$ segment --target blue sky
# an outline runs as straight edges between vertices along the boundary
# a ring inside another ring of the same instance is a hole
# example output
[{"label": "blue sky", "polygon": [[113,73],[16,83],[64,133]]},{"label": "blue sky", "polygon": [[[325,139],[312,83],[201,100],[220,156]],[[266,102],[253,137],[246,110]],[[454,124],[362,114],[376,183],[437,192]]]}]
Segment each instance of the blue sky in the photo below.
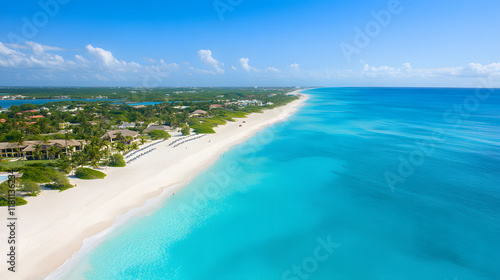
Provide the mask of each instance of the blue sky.
[{"label": "blue sky", "polygon": [[55,0],[21,1],[2,1],[0,12],[0,86],[449,86],[453,87],[500,86],[500,2],[496,0],[473,1],[387,0],[329,1],[257,0],[199,0],[191,1],[169,0],[158,1],[148,0],[97,1],[93,0]]}]

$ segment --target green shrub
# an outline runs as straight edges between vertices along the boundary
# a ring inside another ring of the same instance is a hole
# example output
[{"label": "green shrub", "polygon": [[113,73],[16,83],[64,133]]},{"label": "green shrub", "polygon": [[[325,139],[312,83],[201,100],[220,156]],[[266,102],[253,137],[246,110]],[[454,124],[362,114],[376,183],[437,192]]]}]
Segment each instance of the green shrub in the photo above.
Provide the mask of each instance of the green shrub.
[{"label": "green shrub", "polygon": [[22,180],[21,183],[21,191],[29,193],[30,196],[35,196],[39,194],[40,190],[40,188],[38,184],[32,181],[28,180]]},{"label": "green shrub", "polygon": [[22,168],[21,171],[23,174],[22,179],[25,180],[29,180],[38,183],[47,183],[52,182],[58,173],[57,171],[51,168],[41,166],[37,166],[33,165],[34,166],[30,166]]},{"label": "green shrub", "polygon": [[201,123],[200,122],[198,119],[194,118],[190,118],[188,121],[188,125],[191,126],[197,125]]},{"label": "green shrub", "polygon": [[[18,206],[27,204],[27,202],[24,198],[16,196],[15,199],[15,205]],[[8,200],[6,198],[2,197],[0,197],[0,206],[8,206]]]},{"label": "green shrub", "polygon": [[116,153],[112,155],[110,161],[109,166],[116,167],[122,167],[126,166],[126,163],[124,159],[123,155],[119,154],[120,153]]},{"label": "green shrub", "polygon": [[165,131],[161,130],[153,130],[149,132],[148,133],[152,140],[163,139],[169,139],[171,137],[169,133]]},{"label": "green shrub", "polygon": [[75,173],[75,176],[80,179],[88,180],[95,179],[102,179],[107,175],[102,172],[88,168],[78,168]]},{"label": "green shrub", "polygon": [[189,135],[191,134],[190,129],[188,126],[184,125],[181,129],[182,135],[184,136]]},{"label": "green shrub", "polygon": [[215,133],[215,132],[212,127],[208,126],[210,125],[202,124],[198,124],[200,125],[194,125],[190,127],[193,128],[196,133],[203,134],[211,134]]},{"label": "green shrub", "polygon": [[206,118],[201,120],[202,124],[204,124],[208,125],[212,127],[215,127],[221,125],[225,125],[226,123],[226,121],[221,117],[214,117],[212,118]]},{"label": "green shrub", "polygon": [[69,183],[69,179],[66,176],[66,175],[62,173],[58,173],[55,177],[53,183],[51,184],[47,184],[46,187],[57,190],[62,191],[73,187],[74,186]]}]

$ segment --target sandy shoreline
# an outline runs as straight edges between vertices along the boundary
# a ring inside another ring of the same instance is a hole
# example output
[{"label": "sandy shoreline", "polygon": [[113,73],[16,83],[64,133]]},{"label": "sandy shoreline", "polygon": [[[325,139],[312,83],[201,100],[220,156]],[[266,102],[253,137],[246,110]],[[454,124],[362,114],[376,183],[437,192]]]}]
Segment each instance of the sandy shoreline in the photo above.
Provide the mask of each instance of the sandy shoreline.
[{"label": "sandy shoreline", "polygon": [[[28,205],[17,208],[18,225],[17,236],[17,269],[16,273],[8,272],[6,262],[2,261],[0,279],[42,279],[60,266],[80,249],[84,240],[101,232],[112,226],[117,217],[145,204],[150,199],[158,196],[165,190],[172,193],[162,194],[168,196],[183,186],[218,159],[219,155],[234,145],[242,142],[251,137],[258,131],[274,123],[282,121],[292,115],[303,103],[308,98],[302,94],[300,99],[285,106],[266,111],[261,114],[257,113],[215,129],[217,133],[187,142],[175,148],[167,145],[180,137],[177,133],[170,139],[155,146],[156,150],[136,160],[123,168],[109,168],[106,179],[85,181],[74,178],[69,180],[78,187],[61,192],[53,191],[45,191],[37,197],[28,199]],[[1,252],[4,257],[7,253],[6,230],[0,230]],[[0,208],[0,217],[7,222],[7,208]],[[238,127],[244,121],[243,127]]]}]

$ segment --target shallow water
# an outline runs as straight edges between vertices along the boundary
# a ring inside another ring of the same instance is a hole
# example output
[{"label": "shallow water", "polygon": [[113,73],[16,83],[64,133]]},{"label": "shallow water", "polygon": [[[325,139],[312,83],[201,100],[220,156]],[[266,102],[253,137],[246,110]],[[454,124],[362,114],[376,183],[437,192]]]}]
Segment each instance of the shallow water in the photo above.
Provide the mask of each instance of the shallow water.
[{"label": "shallow water", "polygon": [[[72,279],[379,279],[500,279],[500,117],[500,91],[476,93],[475,89],[444,89],[331,88],[306,91],[312,96],[304,107],[287,121],[265,129],[246,142],[231,149],[211,167],[154,212],[133,218],[107,236],[101,244],[80,260],[65,278]],[[446,111],[465,102],[466,107],[452,113]]]}]

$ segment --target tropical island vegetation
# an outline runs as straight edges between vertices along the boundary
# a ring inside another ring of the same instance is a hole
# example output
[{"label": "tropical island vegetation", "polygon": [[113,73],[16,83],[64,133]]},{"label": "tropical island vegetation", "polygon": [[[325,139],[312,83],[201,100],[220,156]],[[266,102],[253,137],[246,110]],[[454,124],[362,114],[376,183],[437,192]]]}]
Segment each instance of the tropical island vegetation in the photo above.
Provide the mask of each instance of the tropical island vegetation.
[{"label": "tropical island vegetation", "polygon": [[[74,176],[81,179],[102,179],[107,175],[96,169],[104,167],[124,167],[126,163],[123,155],[138,149],[147,142],[162,139],[169,139],[172,131],[179,131],[182,135],[215,133],[213,128],[245,117],[249,114],[284,105],[296,99],[296,96],[287,94],[293,90],[285,88],[252,89],[206,88],[156,88],[152,89],[136,88],[7,88],[0,88],[0,97],[22,99],[21,105],[14,105],[0,110],[0,171],[19,172],[20,176],[16,183],[19,206],[26,203],[22,196],[35,196],[43,189],[53,189],[61,191],[73,187],[66,176]],[[6,182],[0,184],[0,205],[6,204]],[[29,102],[42,98],[54,100],[43,104],[33,104]],[[137,104],[129,102],[147,102]]]}]

